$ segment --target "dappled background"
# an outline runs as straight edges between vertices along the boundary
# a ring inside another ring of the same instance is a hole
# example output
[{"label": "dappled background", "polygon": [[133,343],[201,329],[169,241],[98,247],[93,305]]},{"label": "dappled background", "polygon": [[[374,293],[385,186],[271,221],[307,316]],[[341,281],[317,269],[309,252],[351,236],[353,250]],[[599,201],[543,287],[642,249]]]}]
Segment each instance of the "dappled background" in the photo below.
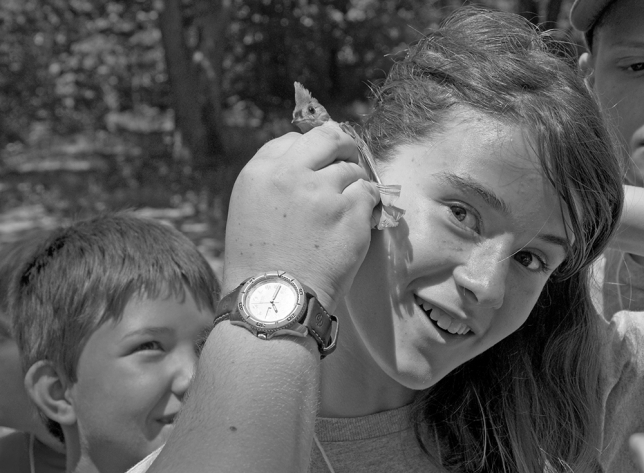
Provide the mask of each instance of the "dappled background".
[{"label": "dappled background", "polygon": [[18,239],[25,234],[108,209],[137,209],[140,213],[169,222],[191,237],[216,268],[220,267],[227,202],[236,174],[264,142],[294,129],[289,121],[293,106],[293,80],[301,81],[324,104],[335,118],[359,122],[369,110],[369,85],[384,77],[395,56],[460,5],[468,3],[520,13],[543,28],[570,39],[573,52],[580,40],[572,35],[567,15],[573,0],[491,0],[476,2],[453,0],[118,0],[1,0],[0,11],[0,244]]}]

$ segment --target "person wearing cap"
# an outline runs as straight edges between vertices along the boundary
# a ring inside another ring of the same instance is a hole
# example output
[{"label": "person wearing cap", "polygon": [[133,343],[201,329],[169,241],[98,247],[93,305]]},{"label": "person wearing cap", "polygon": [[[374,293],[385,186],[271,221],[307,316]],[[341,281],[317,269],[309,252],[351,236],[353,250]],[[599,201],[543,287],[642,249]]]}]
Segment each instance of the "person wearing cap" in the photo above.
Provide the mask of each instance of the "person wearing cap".
[{"label": "person wearing cap", "polygon": [[[588,50],[580,56],[579,63],[580,68],[586,76],[588,85],[594,90],[607,117],[614,125],[627,162],[626,184],[642,187],[644,182],[644,0],[575,0],[570,13],[571,25],[584,34],[584,40]],[[620,309],[641,310],[644,306],[644,258],[615,250],[608,250],[606,254],[601,311],[608,320]],[[636,433],[630,437],[629,444],[636,464],[644,473],[644,433]],[[616,424],[624,420],[619,416],[610,420]]]},{"label": "person wearing cap", "polygon": [[[570,19],[573,26],[583,33],[588,51],[581,55],[579,61],[580,68],[586,76],[588,85],[594,90],[609,122],[613,124],[627,164],[626,169],[625,184],[644,187],[644,0],[575,0],[571,10]],[[644,257],[613,249],[606,252],[605,264],[599,309],[608,320],[619,310],[631,310],[638,311],[644,309]]]}]

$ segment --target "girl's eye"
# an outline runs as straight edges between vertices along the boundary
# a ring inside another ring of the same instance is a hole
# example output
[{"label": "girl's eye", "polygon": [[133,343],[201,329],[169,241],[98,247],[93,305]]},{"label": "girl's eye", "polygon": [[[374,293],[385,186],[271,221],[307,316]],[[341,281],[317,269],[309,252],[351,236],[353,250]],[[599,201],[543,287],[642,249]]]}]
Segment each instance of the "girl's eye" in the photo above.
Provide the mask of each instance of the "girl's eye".
[{"label": "girl's eye", "polygon": [[639,72],[644,70],[644,62],[640,62],[640,63],[633,64],[629,66],[629,70],[630,69],[635,72]]},{"label": "girl's eye", "polygon": [[479,233],[479,222],[477,217],[475,214],[464,207],[459,205],[451,205],[450,210],[453,215],[460,223],[469,228]]},{"label": "girl's eye", "polygon": [[538,272],[547,272],[549,269],[548,265],[538,256],[532,253],[525,251],[519,251],[514,256],[515,260],[528,269],[528,270]]},{"label": "girl's eye", "polygon": [[142,344],[138,345],[135,351],[151,351],[162,350],[162,345],[157,341],[147,341],[149,342],[140,343]]}]

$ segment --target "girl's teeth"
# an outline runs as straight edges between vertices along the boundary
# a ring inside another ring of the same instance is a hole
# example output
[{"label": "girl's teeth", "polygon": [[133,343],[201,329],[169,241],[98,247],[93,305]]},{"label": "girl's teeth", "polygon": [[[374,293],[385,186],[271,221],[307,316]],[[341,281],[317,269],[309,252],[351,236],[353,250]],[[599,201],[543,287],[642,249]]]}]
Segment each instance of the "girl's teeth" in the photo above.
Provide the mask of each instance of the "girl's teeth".
[{"label": "girl's teeth", "polygon": [[445,314],[441,314],[438,318],[437,323],[437,325],[441,328],[445,330],[448,330],[452,322],[452,318]]},{"label": "girl's teeth", "polygon": [[437,313],[428,303],[423,303],[422,306],[425,311],[428,312],[430,319],[434,320],[439,327],[453,334],[463,335],[471,331],[465,324],[458,322],[448,315],[443,313]]}]

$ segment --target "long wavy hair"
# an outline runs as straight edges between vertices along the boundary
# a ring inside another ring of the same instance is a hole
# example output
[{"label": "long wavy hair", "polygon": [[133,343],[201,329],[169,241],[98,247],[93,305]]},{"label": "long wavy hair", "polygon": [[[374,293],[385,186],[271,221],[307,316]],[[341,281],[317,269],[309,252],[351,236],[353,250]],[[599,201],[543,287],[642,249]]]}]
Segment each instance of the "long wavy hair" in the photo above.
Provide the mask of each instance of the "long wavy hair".
[{"label": "long wavy hair", "polygon": [[565,261],[550,278],[525,324],[518,331],[477,357],[464,364],[419,396],[415,407],[417,436],[424,450],[447,471],[472,472],[538,472],[595,471],[600,441],[598,379],[600,370],[598,325],[600,320],[589,299],[588,266],[600,255],[617,225],[623,202],[622,171],[615,152],[614,139],[603,121],[598,107],[576,71],[574,59],[565,57],[565,47],[517,15],[469,8],[457,11],[438,28],[409,49],[406,56],[395,63],[384,83],[374,89],[376,108],[364,126],[364,136],[379,160],[388,161],[401,143],[412,143],[441,132],[441,125],[454,112],[465,107],[506,123],[522,126],[540,159],[543,172],[559,195],[563,213],[569,216],[569,230],[573,244]]}]

